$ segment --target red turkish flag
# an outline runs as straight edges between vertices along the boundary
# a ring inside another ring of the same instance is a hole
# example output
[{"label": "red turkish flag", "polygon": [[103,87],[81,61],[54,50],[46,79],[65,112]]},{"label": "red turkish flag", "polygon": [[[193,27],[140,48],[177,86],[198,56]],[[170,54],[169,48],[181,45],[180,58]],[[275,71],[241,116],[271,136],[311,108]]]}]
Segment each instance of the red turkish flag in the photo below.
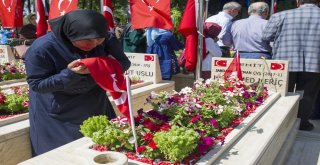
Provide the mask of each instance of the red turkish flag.
[{"label": "red turkish flag", "polygon": [[226,70],[224,74],[224,79],[226,80],[231,77],[236,77],[240,80],[244,79],[242,78],[242,74],[240,60],[240,56],[238,50],[236,54],[236,55],[232,61],[229,66]]},{"label": "red turkish flag", "polygon": [[36,28],[37,32],[36,33],[37,37],[41,37],[41,36],[46,34],[48,28],[48,24],[46,19],[44,7],[42,0],[37,0],[37,29]]},{"label": "red turkish flag", "polygon": [[52,0],[50,4],[49,20],[59,17],[69,12],[77,9],[78,4],[78,0]]},{"label": "red turkish flag", "polygon": [[214,66],[226,67],[227,65],[227,60],[215,60],[214,62]]},{"label": "red turkish flag", "polygon": [[283,63],[271,63],[271,65],[270,69],[273,70],[284,70],[285,68],[285,64]]},{"label": "red turkish flag", "polygon": [[2,23],[2,27],[7,28],[9,28],[22,27],[23,25],[22,0],[1,0],[0,7],[0,12]]},{"label": "red turkish flag", "polygon": [[178,31],[180,33],[184,36],[186,37],[185,50],[185,60],[186,58],[185,68],[189,71],[194,71],[196,67],[197,59],[197,54],[198,38],[196,22],[197,22],[195,0],[188,0],[187,4],[185,8],[183,16],[179,26]]},{"label": "red turkish flag", "polygon": [[87,67],[91,74],[91,75],[98,85],[102,88],[110,93],[117,107],[122,114],[129,119],[130,119],[130,115],[128,101],[127,89],[126,85],[126,81],[122,71],[123,71],[121,64],[116,60],[108,57],[102,56],[100,57],[81,59],[81,62]]},{"label": "red turkish flag", "polygon": [[173,28],[173,26],[170,15],[170,1],[168,0],[130,0],[131,21],[133,30],[134,29],[139,29],[143,28],[152,27],[164,29],[169,29],[169,30]]},{"label": "red turkish flag", "polygon": [[103,3],[103,14],[106,19],[106,20],[108,24],[108,31],[114,31],[114,27],[113,14],[113,9],[112,5],[111,0],[104,0]]},{"label": "red turkish flag", "polygon": [[152,55],[145,55],[144,57],[144,61],[154,61],[154,56]]}]

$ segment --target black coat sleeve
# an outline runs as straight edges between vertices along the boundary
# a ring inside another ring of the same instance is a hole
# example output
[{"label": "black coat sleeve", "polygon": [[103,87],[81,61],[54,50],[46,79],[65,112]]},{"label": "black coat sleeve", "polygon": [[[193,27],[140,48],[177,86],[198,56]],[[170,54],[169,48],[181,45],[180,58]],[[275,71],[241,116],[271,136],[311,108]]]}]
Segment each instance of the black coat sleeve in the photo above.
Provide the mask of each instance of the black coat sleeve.
[{"label": "black coat sleeve", "polygon": [[111,34],[107,39],[106,37],[105,46],[105,52],[106,52],[116,58],[121,64],[123,68],[123,72],[124,71],[128,70],[131,65],[131,63],[127,56],[126,56],[124,52],[121,44],[113,34]]}]

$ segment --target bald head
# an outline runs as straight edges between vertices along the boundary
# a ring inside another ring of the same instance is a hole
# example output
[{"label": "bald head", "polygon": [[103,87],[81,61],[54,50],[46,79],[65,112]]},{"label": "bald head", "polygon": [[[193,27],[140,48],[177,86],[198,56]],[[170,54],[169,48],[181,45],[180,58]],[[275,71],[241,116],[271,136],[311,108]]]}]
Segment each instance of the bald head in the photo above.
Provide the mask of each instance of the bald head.
[{"label": "bald head", "polygon": [[264,17],[262,18],[267,18],[269,10],[269,7],[267,3],[263,2],[254,2],[256,3],[252,3],[249,7],[248,12],[249,15],[258,15]]}]

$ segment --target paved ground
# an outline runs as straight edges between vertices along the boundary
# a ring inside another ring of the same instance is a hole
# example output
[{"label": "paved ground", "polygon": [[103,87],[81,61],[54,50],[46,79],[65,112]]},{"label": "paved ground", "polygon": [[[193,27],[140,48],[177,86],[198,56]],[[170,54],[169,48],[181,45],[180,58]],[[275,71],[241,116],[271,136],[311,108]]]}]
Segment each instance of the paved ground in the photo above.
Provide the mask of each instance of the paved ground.
[{"label": "paved ground", "polygon": [[314,124],[315,128],[313,131],[299,131],[297,135],[296,139],[289,154],[290,155],[286,163],[286,165],[320,165],[320,120],[312,120],[311,122]]}]

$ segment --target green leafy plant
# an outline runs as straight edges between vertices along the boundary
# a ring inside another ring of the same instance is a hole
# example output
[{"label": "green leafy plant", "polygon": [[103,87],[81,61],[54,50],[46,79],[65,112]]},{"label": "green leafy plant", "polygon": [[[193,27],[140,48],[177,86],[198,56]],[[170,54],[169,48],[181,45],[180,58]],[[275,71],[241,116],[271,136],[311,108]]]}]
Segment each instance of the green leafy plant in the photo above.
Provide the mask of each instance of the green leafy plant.
[{"label": "green leafy plant", "polygon": [[170,160],[172,162],[177,162],[182,160],[187,156],[194,151],[194,150],[198,145],[198,141],[200,137],[200,135],[192,129],[187,128],[185,127],[181,127],[173,126],[169,131],[165,131],[157,132],[154,136],[154,140],[161,153],[163,153],[166,159]]},{"label": "green leafy plant", "polygon": [[95,116],[91,117],[84,121],[82,125],[80,127],[80,131],[84,136],[92,138],[93,137],[93,133],[104,130],[108,124],[109,126],[110,124],[107,117],[102,115],[98,116]]},{"label": "green leafy plant", "polygon": [[0,114],[6,115],[7,114],[14,114],[22,112],[26,112],[28,111],[29,101],[29,97],[28,99],[29,92],[27,87],[12,87],[12,88],[1,90],[0,95]]}]

